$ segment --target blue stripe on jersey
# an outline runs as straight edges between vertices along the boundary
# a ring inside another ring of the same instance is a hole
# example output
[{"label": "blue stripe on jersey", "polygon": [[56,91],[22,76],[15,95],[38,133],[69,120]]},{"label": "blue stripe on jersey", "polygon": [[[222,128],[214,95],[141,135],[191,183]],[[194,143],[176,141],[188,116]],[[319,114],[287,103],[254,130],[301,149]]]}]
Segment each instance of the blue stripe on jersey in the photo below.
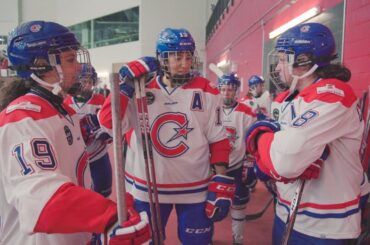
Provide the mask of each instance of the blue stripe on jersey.
[{"label": "blue stripe on jersey", "polygon": [[318,213],[314,213],[306,210],[301,212],[298,212],[298,214],[302,214],[306,215],[310,217],[323,219],[326,218],[342,218],[347,217],[359,212],[360,209],[358,207],[351,210],[347,211],[343,213],[324,213],[326,214]]}]

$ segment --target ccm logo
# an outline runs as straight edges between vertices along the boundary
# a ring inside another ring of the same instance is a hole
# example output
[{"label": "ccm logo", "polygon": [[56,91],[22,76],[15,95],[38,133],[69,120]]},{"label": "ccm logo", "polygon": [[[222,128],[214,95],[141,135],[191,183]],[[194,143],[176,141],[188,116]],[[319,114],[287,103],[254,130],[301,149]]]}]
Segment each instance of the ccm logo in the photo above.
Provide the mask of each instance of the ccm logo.
[{"label": "ccm logo", "polygon": [[223,192],[233,192],[235,191],[235,187],[231,186],[227,186],[219,185],[215,187],[217,188],[216,189]]},{"label": "ccm logo", "polygon": [[186,228],[185,232],[187,233],[194,234],[202,234],[211,232],[211,228],[209,226],[208,228],[194,229],[190,228]]}]

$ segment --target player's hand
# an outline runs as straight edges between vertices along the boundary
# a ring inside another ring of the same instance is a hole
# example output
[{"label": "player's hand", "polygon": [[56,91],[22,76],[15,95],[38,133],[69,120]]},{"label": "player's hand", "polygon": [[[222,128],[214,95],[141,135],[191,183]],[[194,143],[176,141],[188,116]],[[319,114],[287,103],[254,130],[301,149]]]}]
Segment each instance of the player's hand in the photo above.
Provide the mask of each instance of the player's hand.
[{"label": "player's hand", "polygon": [[248,153],[252,154],[256,159],[258,162],[259,156],[257,147],[258,140],[261,135],[266,132],[275,132],[280,131],[280,124],[276,121],[271,119],[268,119],[259,121],[253,123],[246,133],[246,145]]},{"label": "player's hand", "polygon": [[218,174],[213,176],[210,183],[209,182],[208,191],[206,205],[206,214],[208,218],[215,222],[224,219],[227,215],[229,211],[234,194],[235,190],[234,178],[227,176]]},{"label": "player's hand", "polygon": [[160,66],[158,60],[154,57],[146,56],[133,61],[131,61],[127,63],[121,67],[119,72],[120,76],[120,80],[123,82],[120,85],[120,91],[126,95],[127,96],[131,98],[133,97],[134,89],[134,85],[133,83],[135,78],[139,78],[146,75],[157,72],[159,70]]},{"label": "player's hand", "polygon": [[328,157],[330,153],[330,148],[327,144],[326,146],[323,153],[319,159],[318,159],[309,166],[298,178],[301,179],[307,180],[312,179],[316,179],[319,177],[321,168],[324,163],[324,162]]},{"label": "player's hand", "polygon": [[117,224],[113,225],[102,237],[102,244],[117,245],[126,245],[147,244],[151,241],[151,237],[149,219],[146,212],[137,213],[133,206],[133,200],[131,195],[126,194],[127,208],[127,212],[128,220],[121,225]]},{"label": "player's hand", "polygon": [[100,129],[100,125],[98,120],[97,115],[93,114],[88,114],[81,118],[80,121],[80,125],[81,131],[84,141],[86,145],[89,145],[94,138],[94,135],[97,130]]}]

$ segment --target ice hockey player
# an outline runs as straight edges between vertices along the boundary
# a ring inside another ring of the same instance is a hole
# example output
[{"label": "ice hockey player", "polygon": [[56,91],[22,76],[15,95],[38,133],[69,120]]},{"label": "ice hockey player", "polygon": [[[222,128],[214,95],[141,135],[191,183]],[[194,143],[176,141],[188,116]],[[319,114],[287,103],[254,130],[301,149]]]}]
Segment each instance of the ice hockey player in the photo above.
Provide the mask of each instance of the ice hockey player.
[{"label": "ice hockey player", "polygon": [[[229,159],[229,165],[227,171],[227,175],[233,177],[235,182],[236,187],[231,209],[233,242],[233,244],[238,245],[244,244],[245,214],[246,205],[249,200],[249,189],[246,185],[243,179],[243,164],[245,160],[246,151],[245,138],[246,132],[252,123],[256,121],[256,115],[253,113],[251,108],[244,104],[237,101],[240,85],[240,80],[234,72],[229,74],[225,74],[220,78],[218,80],[218,88],[223,99],[222,117],[224,128],[226,129],[231,146],[231,151]],[[253,171],[252,167],[249,171]]]},{"label": "ice hockey player", "polygon": [[87,149],[87,152],[89,156],[89,165],[92,181],[92,189],[106,197],[110,196],[112,189],[112,169],[108,153],[108,144],[111,140],[110,136],[101,131],[99,123],[97,119],[97,113],[101,108],[105,100],[104,96],[97,93],[93,93],[93,87],[97,85],[98,77],[94,67],[87,64],[83,64],[79,78],[80,82],[75,84],[71,89],[72,95],[67,95],[63,102],[73,108],[77,115],[79,115],[81,119],[82,128],[87,131],[93,129],[94,133],[92,135],[95,137],[90,137]]},{"label": "ice hockey player", "polygon": [[[160,32],[156,45],[157,58],[151,57],[145,57],[129,62],[121,68],[120,75],[123,82],[120,86],[123,115],[123,132],[129,131],[130,127],[136,128],[130,137],[129,148],[135,150],[134,168],[127,166],[126,179],[128,184],[132,185],[132,193],[135,198],[135,208],[149,212],[150,207],[146,182],[145,168],[139,123],[137,119],[137,111],[133,100],[134,92],[134,83],[139,77],[148,75],[152,72],[159,72],[157,76],[150,80],[146,86],[146,94],[148,101],[149,121],[160,206],[161,220],[164,229],[171,212],[175,208],[178,219],[178,236],[182,244],[210,244],[212,240],[213,222],[221,220],[227,216],[234,192],[234,179],[225,175],[229,159],[230,145],[221,119],[222,99],[216,87],[212,87],[209,80],[193,75],[198,62],[195,47],[195,43],[189,31],[182,29],[167,28]],[[103,127],[111,130],[110,96],[99,114],[99,119]],[[210,175],[211,168],[215,170],[215,175]]]},{"label": "ice hockey player", "polygon": [[117,204],[90,190],[84,188],[83,175],[87,165],[85,146],[79,123],[80,119],[73,110],[63,103],[63,97],[76,82],[81,69],[81,64],[89,61],[89,54],[80,44],[73,33],[67,28],[54,22],[30,21],[20,25],[11,32],[8,39],[7,52],[13,69],[17,71],[17,76],[25,80],[11,82],[0,91],[0,103],[4,108],[0,114],[0,137],[3,141],[0,156],[0,206],[1,228],[0,243],[14,245],[33,244],[44,245],[87,244],[92,232],[104,234],[104,244],[119,244],[131,244],[138,241],[150,241],[150,232],[148,218],[145,212],[138,214],[133,207],[133,200],[127,202],[129,220],[117,226]]},{"label": "ice hockey player", "polygon": [[241,102],[249,106],[253,109],[253,112],[257,115],[257,119],[260,120],[271,117],[270,116],[271,101],[271,97],[269,91],[265,89],[265,81],[262,76],[254,75],[253,75],[249,78],[248,83],[248,94],[242,98],[241,98],[240,102]]},{"label": "ice hockey player", "polygon": [[272,107],[276,120],[264,120],[256,122],[248,131],[247,148],[256,158],[259,169],[277,181],[277,196],[276,213],[273,230],[273,244],[280,244],[288,218],[290,205],[297,196],[295,193],[300,180],[306,180],[289,242],[296,244],[347,244],[360,235],[360,197],[369,190],[369,184],[363,173],[359,157],[359,149],[364,125],[356,108],[357,98],[353,90],[349,85],[350,71],[340,64],[331,63],[337,56],[335,41],[331,29],[319,23],[305,23],[296,26],[283,33],[278,39],[270,60],[275,62],[268,67],[274,67],[270,74],[276,81],[285,83],[290,89],[278,95]]}]

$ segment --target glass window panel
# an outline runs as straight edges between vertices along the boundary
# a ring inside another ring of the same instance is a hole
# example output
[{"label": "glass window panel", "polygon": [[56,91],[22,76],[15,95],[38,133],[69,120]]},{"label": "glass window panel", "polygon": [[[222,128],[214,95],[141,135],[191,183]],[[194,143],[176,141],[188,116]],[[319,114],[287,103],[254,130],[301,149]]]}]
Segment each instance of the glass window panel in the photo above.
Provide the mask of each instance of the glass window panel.
[{"label": "glass window panel", "polygon": [[116,13],[101,17],[93,20],[93,25],[94,35],[93,33],[94,38],[93,47],[99,47],[121,43],[135,41],[139,40],[139,7],[135,7],[130,9],[129,9]]},{"label": "glass window panel", "polygon": [[91,21],[87,21],[85,22],[71,26],[70,27],[71,31],[73,31],[83,47],[88,48],[92,48],[91,37]]}]

